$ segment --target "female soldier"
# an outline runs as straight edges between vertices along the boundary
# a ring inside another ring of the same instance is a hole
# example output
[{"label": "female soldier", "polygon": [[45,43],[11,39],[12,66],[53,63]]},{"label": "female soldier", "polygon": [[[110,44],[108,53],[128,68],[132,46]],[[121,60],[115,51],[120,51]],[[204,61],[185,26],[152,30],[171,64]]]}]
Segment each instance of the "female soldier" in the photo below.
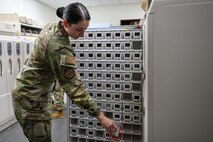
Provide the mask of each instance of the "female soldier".
[{"label": "female soldier", "polygon": [[80,3],[72,3],[65,7],[58,8],[56,13],[62,20],[57,23],[51,23],[45,26],[35,41],[34,47],[29,57],[20,73],[18,74],[14,88],[12,92],[13,98],[13,106],[16,117],[22,128],[25,135],[29,140],[31,142],[51,142],[51,126],[50,107],[51,105],[50,100],[51,96],[50,94],[54,86],[54,82],[58,79],[61,86],[72,101],[81,108],[86,110],[90,115],[96,117],[101,124],[107,131],[111,135],[117,128],[114,122],[110,118],[105,117],[89,94],[85,89],[83,84],[77,75],[76,66],[76,60],[73,51],[70,47],[70,42],[69,37],[76,39],[82,36],[89,25],[90,17],[89,13],[86,7]]}]

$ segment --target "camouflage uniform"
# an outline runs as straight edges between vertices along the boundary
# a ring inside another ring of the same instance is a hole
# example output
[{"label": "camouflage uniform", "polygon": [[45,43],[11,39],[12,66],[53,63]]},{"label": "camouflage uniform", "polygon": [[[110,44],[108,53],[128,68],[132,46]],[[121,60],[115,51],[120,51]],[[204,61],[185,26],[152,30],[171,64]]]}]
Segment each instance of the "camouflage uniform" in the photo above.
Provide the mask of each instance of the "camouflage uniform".
[{"label": "camouflage uniform", "polygon": [[56,78],[68,96],[75,104],[81,108],[86,110],[91,116],[95,116],[99,115],[100,111],[95,102],[88,93],[85,89],[83,84],[79,78],[76,69],[76,60],[72,51],[70,47],[70,42],[69,37],[66,33],[60,22],[58,23],[51,23],[44,27],[38,37],[35,41],[34,47],[32,51],[19,74],[18,74],[14,88],[12,92],[13,98],[13,105],[15,114],[18,121],[23,129],[24,133],[30,142],[51,142],[51,121],[50,114],[51,106],[50,102],[51,94]]},{"label": "camouflage uniform", "polygon": [[56,104],[57,110],[63,110],[64,106],[64,93],[63,89],[60,85],[58,81],[58,79],[55,84],[55,87],[53,92],[52,93],[52,102],[55,106]]}]

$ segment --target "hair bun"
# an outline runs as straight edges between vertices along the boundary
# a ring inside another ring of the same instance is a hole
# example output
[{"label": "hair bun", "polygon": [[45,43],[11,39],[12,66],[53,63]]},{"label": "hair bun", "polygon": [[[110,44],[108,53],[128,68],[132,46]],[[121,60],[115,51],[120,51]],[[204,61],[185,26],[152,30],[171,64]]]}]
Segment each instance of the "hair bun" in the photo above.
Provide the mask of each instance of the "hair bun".
[{"label": "hair bun", "polygon": [[56,14],[59,18],[63,19],[63,15],[65,8],[66,7],[59,7],[56,12]]}]

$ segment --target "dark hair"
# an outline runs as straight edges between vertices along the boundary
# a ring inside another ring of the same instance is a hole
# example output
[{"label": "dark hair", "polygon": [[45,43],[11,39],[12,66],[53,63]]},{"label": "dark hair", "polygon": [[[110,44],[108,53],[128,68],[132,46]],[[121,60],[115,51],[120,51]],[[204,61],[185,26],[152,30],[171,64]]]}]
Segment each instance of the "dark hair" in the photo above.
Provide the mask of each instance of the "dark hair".
[{"label": "dark hair", "polygon": [[85,20],[89,20],[91,19],[90,16],[89,12],[85,6],[83,4],[76,2],[77,3],[72,3],[68,5],[65,7],[59,7],[56,12],[56,14],[59,18],[64,19],[65,19],[69,22],[68,23],[72,24],[76,24],[81,21],[87,19]]}]

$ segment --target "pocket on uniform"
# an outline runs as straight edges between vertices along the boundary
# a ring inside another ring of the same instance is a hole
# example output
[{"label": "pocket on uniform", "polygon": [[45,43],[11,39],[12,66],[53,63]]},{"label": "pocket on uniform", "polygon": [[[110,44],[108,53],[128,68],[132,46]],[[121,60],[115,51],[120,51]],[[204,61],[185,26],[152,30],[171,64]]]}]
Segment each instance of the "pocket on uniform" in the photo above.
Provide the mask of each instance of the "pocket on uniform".
[{"label": "pocket on uniform", "polygon": [[24,109],[29,112],[36,113],[42,113],[48,111],[50,107],[49,106],[48,101],[42,101],[30,100],[29,98],[25,97],[21,97],[20,102],[20,104],[23,108]]},{"label": "pocket on uniform", "polygon": [[38,141],[44,142],[46,140],[47,142],[50,138],[51,140],[51,125],[50,121],[45,121],[47,120],[41,121],[39,121],[35,120],[37,121],[27,120],[23,120],[22,123],[23,121],[22,125],[24,133],[28,138],[30,140],[36,141],[40,142]]}]

